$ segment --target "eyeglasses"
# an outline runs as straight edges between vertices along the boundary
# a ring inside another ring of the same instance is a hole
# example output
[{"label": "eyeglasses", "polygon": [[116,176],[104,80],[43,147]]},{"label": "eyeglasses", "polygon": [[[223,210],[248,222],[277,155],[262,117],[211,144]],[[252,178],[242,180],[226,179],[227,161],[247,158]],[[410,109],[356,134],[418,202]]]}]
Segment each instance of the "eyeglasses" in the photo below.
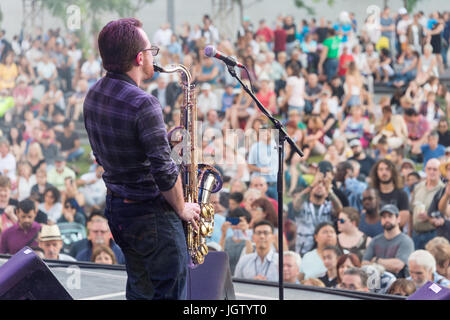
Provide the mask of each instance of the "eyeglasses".
[{"label": "eyeglasses", "polygon": [[342,224],[343,224],[348,220],[342,219],[338,219],[337,221]]},{"label": "eyeglasses", "polygon": [[258,236],[262,235],[267,236],[271,234],[271,232],[269,231],[257,231],[253,233]]},{"label": "eyeglasses", "polygon": [[92,233],[98,233],[105,234],[109,231],[105,230],[107,231],[103,230],[91,230]]},{"label": "eyeglasses", "polygon": [[156,46],[151,46],[151,48],[147,48],[140,51],[141,52],[147,51],[150,50],[153,56],[157,56],[159,52],[160,48]]}]

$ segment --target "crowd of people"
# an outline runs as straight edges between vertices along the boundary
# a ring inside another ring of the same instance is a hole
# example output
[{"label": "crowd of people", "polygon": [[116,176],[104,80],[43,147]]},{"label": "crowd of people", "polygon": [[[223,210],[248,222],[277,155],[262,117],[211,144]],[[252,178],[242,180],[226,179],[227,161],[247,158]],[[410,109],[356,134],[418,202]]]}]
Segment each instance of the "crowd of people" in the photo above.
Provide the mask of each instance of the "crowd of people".
[{"label": "crowd of people", "polygon": [[[360,27],[352,13],[341,12],[337,21],[302,19],[292,16],[278,16],[272,21],[261,20],[256,27],[247,16],[235,35],[222,35],[207,14],[197,26],[186,23],[174,30],[166,23],[154,33],[151,42],[160,49],[156,57],[158,65],[182,64],[188,68],[196,85],[196,98],[203,162],[215,166],[223,176],[223,189],[209,198],[216,211],[214,232],[208,241],[209,249],[228,252],[232,275],[239,278],[278,281],[278,216],[276,134],[267,118],[221,62],[204,56],[203,49],[210,44],[247,66],[239,75],[269,112],[280,120],[303,153],[303,158],[287,145],[285,155],[283,225],[284,280],[289,283],[403,295],[409,295],[429,280],[445,286],[450,286],[450,130],[450,94],[442,76],[446,71],[450,31],[449,12],[409,13],[404,7],[394,13],[385,7],[379,20],[369,15]],[[87,89],[105,73],[94,50],[82,54],[79,39],[73,34],[64,35],[57,29],[8,40],[4,30],[0,36],[0,110],[2,137],[0,141],[0,190],[1,232],[0,253],[13,254],[27,244],[45,258],[110,263],[124,263],[123,253],[114,241],[103,213],[106,190],[102,177],[103,169],[93,159],[88,172],[78,172],[74,163],[86,153],[76,129],[83,120],[82,105]],[[143,82],[141,88],[159,99],[168,131],[179,127],[185,100],[178,74],[155,73],[154,78]],[[392,89],[392,94],[380,95],[376,90],[381,86]]]}]

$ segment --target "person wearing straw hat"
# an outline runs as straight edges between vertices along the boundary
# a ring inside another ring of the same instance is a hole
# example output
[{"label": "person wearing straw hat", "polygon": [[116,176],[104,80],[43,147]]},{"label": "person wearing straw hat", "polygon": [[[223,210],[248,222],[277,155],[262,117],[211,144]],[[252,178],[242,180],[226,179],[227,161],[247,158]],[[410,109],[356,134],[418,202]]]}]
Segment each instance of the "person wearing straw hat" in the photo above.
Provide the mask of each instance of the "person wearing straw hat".
[{"label": "person wearing straw hat", "polygon": [[42,225],[41,231],[39,237],[39,247],[44,250],[44,255],[45,259],[59,260],[68,261],[76,261],[76,259],[72,257],[61,252],[62,246],[63,248],[63,243],[61,233],[58,225],[54,224],[52,225]]}]

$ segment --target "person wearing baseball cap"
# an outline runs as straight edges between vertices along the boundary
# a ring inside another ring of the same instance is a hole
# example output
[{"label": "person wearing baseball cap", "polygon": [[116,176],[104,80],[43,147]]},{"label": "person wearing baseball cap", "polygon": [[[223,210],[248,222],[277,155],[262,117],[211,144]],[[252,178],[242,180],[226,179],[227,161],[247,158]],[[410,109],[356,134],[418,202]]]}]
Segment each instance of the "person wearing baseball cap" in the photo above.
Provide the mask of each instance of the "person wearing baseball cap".
[{"label": "person wearing baseball cap", "polygon": [[414,244],[411,238],[405,234],[400,230],[399,209],[394,204],[386,204],[380,209],[381,224],[384,230],[384,232],[372,239],[363,257],[362,265],[365,265],[375,263],[382,265],[386,270],[392,273],[398,278],[403,278],[408,276],[407,264],[409,255],[414,251]]}]

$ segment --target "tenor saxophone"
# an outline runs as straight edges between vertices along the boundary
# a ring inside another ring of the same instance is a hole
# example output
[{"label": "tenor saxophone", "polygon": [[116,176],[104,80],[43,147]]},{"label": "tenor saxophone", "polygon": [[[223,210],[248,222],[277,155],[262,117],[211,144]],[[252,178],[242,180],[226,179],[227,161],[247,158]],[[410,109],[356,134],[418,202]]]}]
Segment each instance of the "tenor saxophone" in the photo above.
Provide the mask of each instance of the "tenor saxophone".
[{"label": "tenor saxophone", "polygon": [[191,223],[184,223],[185,230],[186,242],[189,255],[189,266],[193,268],[203,263],[205,258],[208,253],[208,248],[206,244],[206,238],[211,236],[214,228],[214,207],[209,201],[210,195],[219,191],[222,186],[222,178],[219,172],[214,167],[203,164],[199,164],[199,157],[198,134],[197,109],[195,93],[195,85],[192,81],[192,76],[188,69],[183,65],[176,65],[163,68],[154,64],[154,70],[163,73],[180,73],[183,96],[183,101],[180,108],[181,114],[180,125],[168,133],[169,138],[169,142],[173,142],[175,133],[179,133],[183,140],[176,142],[181,142],[182,161],[180,164],[180,171],[182,176],[184,200],[186,202],[198,203],[200,207],[200,218],[198,222],[198,230],[194,229]]}]

